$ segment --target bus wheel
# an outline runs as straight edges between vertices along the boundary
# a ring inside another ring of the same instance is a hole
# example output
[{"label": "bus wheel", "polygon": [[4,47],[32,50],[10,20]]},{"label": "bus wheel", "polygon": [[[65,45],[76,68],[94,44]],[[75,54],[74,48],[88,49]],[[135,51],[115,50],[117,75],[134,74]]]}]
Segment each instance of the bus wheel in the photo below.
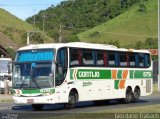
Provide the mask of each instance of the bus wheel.
[{"label": "bus wheel", "polygon": [[138,102],[140,95],[140,89],[136,88],[134,91],[133,96],[133,103],[134,103]]},{"label": "bus wheel", "polygon": [[70,92],[69,96],[68,103],[67,103],[64,105],[66,109],[71,109],[75,108],[76,104],[78,101],[78,94],[74,92]]},{"label": "bus wheel", "polygon": [[132,102],[133,101],[133,97],[132,90],[131,88],[127,88],[126,92],[125,103],[128,104]]},{"label": "bus wheel", "polygon": [[32,108],[37,111],[39,110],[43,110],[42,109],[44,105],[42,104],[32,104]]}]

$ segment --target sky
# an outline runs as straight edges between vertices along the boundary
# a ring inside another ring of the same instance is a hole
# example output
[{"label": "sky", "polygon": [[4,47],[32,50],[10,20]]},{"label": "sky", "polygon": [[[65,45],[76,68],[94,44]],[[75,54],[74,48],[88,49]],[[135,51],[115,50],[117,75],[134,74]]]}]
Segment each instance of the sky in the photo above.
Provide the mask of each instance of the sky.
[{"label": "sky", "polygon": [[55,6],[59,4],[61,1],[65,1],[63,0],[0,0],[0,8],[2,8],[6,10],[12,14],[23,20],[24,20],[29,17],[35,15],[33,14],[37,14],[40,10],[44,10],[51,6],[51,5],[55,5]]}]

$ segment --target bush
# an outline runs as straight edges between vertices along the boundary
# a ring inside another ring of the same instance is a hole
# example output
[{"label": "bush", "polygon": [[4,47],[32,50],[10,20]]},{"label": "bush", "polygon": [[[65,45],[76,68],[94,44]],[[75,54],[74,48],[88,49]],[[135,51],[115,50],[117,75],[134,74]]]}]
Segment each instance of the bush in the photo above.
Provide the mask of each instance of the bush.
[{"label": "bush", "polygon": [[157,49],[158,47],[158,39],[156,38],[148,38],[144,41],[146,42],[138,41],[137,42],[135,46],[136,49]]},{"label": "bush", "polygon": [[140,6],[139,7],[138,11],[141,12],[145,12],[147,9],[146,5],[142,3],[138,5]]},{"label": "bush", "polygon": [[94,37],[98,35],[99,35],[99,31],[95,31],[88,36],[90,37]]},{"label": "bush", "polygon": [[79,42],[80,40],[78,36],[76,35],[74,35],[69,38],[69,42]]},{"label": "bush", "polygon": [[120,47],[120,41],[119,40],[111,41],[113,40],[109,41],[110,42],[107,44],[112,45],[119,47]]},{"label": "bush", "polygon": [[145,48],[150,49],[157,49],[158,47],[158,39],[156,38],[147,38],[145,41]]},{"label": "bush", "polygon": [[141,41],[137,41],[136,45],[135,46],[136,49],[144,49],[144,43]]}]

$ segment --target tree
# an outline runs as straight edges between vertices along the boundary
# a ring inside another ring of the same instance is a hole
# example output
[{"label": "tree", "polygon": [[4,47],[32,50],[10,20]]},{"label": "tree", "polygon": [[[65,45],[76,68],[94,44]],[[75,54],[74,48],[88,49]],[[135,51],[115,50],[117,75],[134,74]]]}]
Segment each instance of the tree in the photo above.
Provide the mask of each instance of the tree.
[{"label": "tree", "polygon": [[158,42],[157,44],[158,39],[156,38],[147,38],[145,41],[145,48],[149,49],[154,48],[152,49],[157,49],[158,47]]}]

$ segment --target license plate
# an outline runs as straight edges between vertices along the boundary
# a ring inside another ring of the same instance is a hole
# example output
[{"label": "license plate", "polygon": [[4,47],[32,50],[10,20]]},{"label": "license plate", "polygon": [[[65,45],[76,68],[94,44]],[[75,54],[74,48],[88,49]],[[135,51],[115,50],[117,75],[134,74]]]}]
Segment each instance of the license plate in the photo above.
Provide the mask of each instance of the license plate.
[{"label": "license plate", "polygon": [[34,103],[34,99],[27,99],[27,103]]}]

